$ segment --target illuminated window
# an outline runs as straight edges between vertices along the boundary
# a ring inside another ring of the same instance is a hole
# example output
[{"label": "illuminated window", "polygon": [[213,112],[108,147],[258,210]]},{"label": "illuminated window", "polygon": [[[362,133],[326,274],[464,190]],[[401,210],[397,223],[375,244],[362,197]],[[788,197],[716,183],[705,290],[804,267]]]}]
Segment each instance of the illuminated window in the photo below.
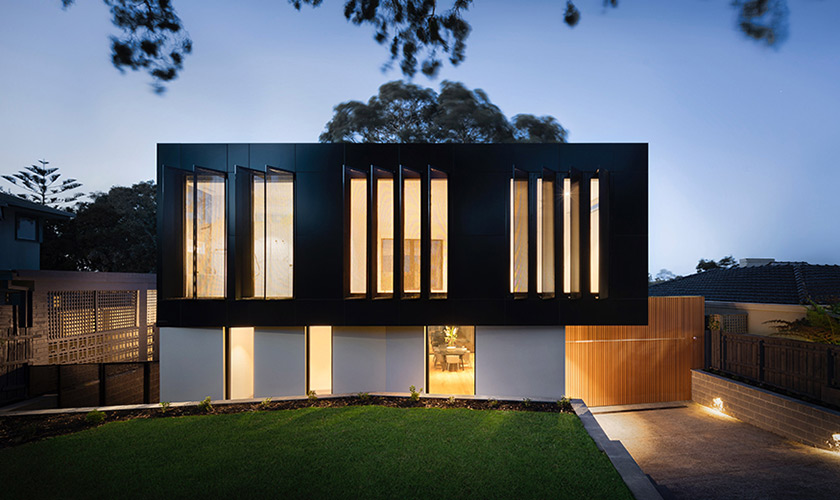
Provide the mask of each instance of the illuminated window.
[{"label": "illuminated window", "polygon": [[510,184],[511,225],[510,242],[510,285],[511,293],[518,294],[526,294],[528,290],[528,177],[521,178],[517,177],[511,179]]},{"label": "illuminated window", "polygon": [[537,190],[537,292],[546,295],[553,295],[555,290],[554,253],[554,180],[544,175],[543,178],[538,179]]},{"label": "illuminated window", "polygon": [[365,294],[367,290],[367,181],[366,175],[347,169],[347,175],[349,182],[349,294]]},{"label": "illuminated window", "polygon": [[599,179],[593,177],[590,181],[590,290],[592,294],[599,294],[600,266],[600,222],[599,217],[600,213],[599,208]]},{"label": "illuminated window", "polygon": [[332,390],[332,326],[310,326],[308,329],[308,348],[309,358],[308,363],[309,381],[309,390],[315,391],[317,395],[331,394]]},{"label": "illuminated window", "polygon": [[225,240],[225,179],[223,174],[197,170],[195,174],[187,176],[185,182],[185,242],[185,283],[184,296],[191,298],[223,298],[225,294],[226,249]]},{"label": "illuminated window", "polygon": [[433,394],[468,395],[475,395],[476,346],[474,326],[427,326],[427,333],[428,393]]},{"label": "illuminated window", "polygon": [[431,294],[440,296],[446,294],[448,290],[448,180],[446,174],[435,170],[431,170],[430,190],[431,224]]},{"label": "illuminated window", "polygon": [[252,205],[253,248],[254,249],[253,266],[254,296],[270,298],[292,298],[293,266],[294,177],[291,173],[269,169],[265,174],[253,174],[251,187]]},{"label": "illuminated window", "polygon": [[566,295],[580,294],[579,233],[579,184],[566,177],[563,181],[563,290]]},{"label": "illuminated window", "polygon": [[421,289],[421,180],[419,174],[407,170],[403,170],[403,280],[403,293],[410,295],[420,294]]},{"label": "illuminated window", "polygon": [[376,294],[388,294],[393,293],[394,272],[394,180],[392,174],[377,170],[376,175],[376,250],[375,254],[376,266]]},{"label": "illuminated window", "polygon": [[230,328],[228,338],[228,349],[229,363],[228,377],[229,399],[245,399],[254,397],[254,328],[248,327]]}]

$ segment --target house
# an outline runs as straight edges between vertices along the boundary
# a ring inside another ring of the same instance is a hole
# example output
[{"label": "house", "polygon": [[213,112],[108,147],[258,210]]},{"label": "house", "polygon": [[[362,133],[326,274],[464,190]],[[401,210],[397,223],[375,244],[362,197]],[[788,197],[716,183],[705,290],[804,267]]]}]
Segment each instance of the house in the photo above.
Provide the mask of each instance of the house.
[{"label": "house", "polygon": [[232,399],[291,395],[370,392],[406,392],[411,385],[439,394],[558,398],[566,392],[566,327],[572,325],[648,325],[647,270],[647,144],[507,144],[501,145],[397,144],[160,144],[157,151],[159,256],[157,278],[161,400]]},{"label": "house", "polygon": [[0,192],[0,270],[21,269],[25,270],[40,269],[40,245],[43,240],[43,228],[46,221],[51,220],[69,220],[74,214],[23,199],[7,193]]},{"label": "house", "polygon": [[723,330],[733,333],[749,333],[763,335],[772,335],[776,330],[769,321],[776,320],[792,321],[804,317],[808,305],[812,301],[819,304],[828,304],[840,301],[840,265],[816,265],[803,262],[778,262],[773,259],[741,259],[737,267],[726,269],[715,269],[651,285],[649,289],[650,296],[700,295],[705,297],[705,312],[707,316],[714,314],[723,316]]}]

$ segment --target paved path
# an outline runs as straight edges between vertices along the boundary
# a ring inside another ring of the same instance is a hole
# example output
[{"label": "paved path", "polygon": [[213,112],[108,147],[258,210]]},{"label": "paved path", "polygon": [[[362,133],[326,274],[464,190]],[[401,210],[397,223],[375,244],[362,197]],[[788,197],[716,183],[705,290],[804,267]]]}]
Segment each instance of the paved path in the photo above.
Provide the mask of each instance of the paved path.
[{"label": "paved path", "polygon": [[799,499],[840,499],[840,453],[822,450],[796,443],[691,402],[687,407],[651,410],[594,414],[596,419],[611,440],[620,440],[642,469],[664,488],[663,498],[717,499],[766,499],[770,498]]}]

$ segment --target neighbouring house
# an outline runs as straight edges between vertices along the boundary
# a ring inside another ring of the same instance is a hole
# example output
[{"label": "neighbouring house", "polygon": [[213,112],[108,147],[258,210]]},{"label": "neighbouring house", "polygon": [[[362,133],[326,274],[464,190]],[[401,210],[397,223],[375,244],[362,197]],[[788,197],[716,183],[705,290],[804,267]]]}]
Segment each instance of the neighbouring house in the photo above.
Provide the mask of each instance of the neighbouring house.
[{"label": "neighbouring house", "polygon": [[[159,144],[158,149],[158,323],[160,327],[161,400],[233,399],[291,395],[370,392],[407,392],[411,384],[429,393],[558,398],[567,393],[567,325],[648,325],[647,268],[647,144],[444,145],[346,144]],[[583,333],[574,342],[589,342]]]},{"label": "neighbouring house", "polygon": [[[76,371],[89,371],[99,377],[99,365],[103,363],[142,362],[157,359],[156,342],[156,280],[153,274],[83,272],[40,270],[40,250],[45,222],[49,220],[66,220],[72,217],[71,213],[38,204],[0,192],[0,404],[42,394],[71,393],[81,386],[91,387],[96,397],[81,401],[82,405],[99,403],[98,390],[89,377],[70,376],[70,372],[65,373],[60,389],[58,369],[53,365],[86,365]],[[148,397],[157,398],[156,389]],[[64,403],[75,399],[65,396]],[[143,385],[141,379],[140,391],[142,399]],[[135,399],[127,402],[143,402]]]},{"label": "neighbouring house", "polygon": [[820,304],[828,304],[840,301],[840,265],[816,265],[803,262],[777,262],[773,259],[742,259],[737,267],[726,269],[715,269],[651,285],[649,289],[650,296],[700,295],[705,297],[705,316],[717,315],[721,317],[723,330],[732,333],[747,333],[763,335],[772,335],[776,330],[769,321],[776,320],[793,321],[803,317],[811,301]]}]

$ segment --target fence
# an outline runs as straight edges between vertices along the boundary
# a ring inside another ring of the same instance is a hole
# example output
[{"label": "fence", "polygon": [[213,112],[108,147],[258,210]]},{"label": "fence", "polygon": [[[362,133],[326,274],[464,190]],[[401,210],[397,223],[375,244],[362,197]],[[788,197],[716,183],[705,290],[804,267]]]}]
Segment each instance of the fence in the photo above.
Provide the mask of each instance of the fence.
[{"label": "fence", "polygon": [[714,331],[709,334],[709,347],[707,367],[732,375],[738,376],[801,396],[812,398],[829,404],[840,405],[840,346],[834,346],[790,339],[776,338],[745,334],[736,334]]},{"label": "fence", "polygon": [[45,394],[58,394],[58,407],[78,407],[153,403],[159,401],[159,363],[155,361],[137,362],[96,363],[67,365],[38,365],[29,367],[30,397]]}]

